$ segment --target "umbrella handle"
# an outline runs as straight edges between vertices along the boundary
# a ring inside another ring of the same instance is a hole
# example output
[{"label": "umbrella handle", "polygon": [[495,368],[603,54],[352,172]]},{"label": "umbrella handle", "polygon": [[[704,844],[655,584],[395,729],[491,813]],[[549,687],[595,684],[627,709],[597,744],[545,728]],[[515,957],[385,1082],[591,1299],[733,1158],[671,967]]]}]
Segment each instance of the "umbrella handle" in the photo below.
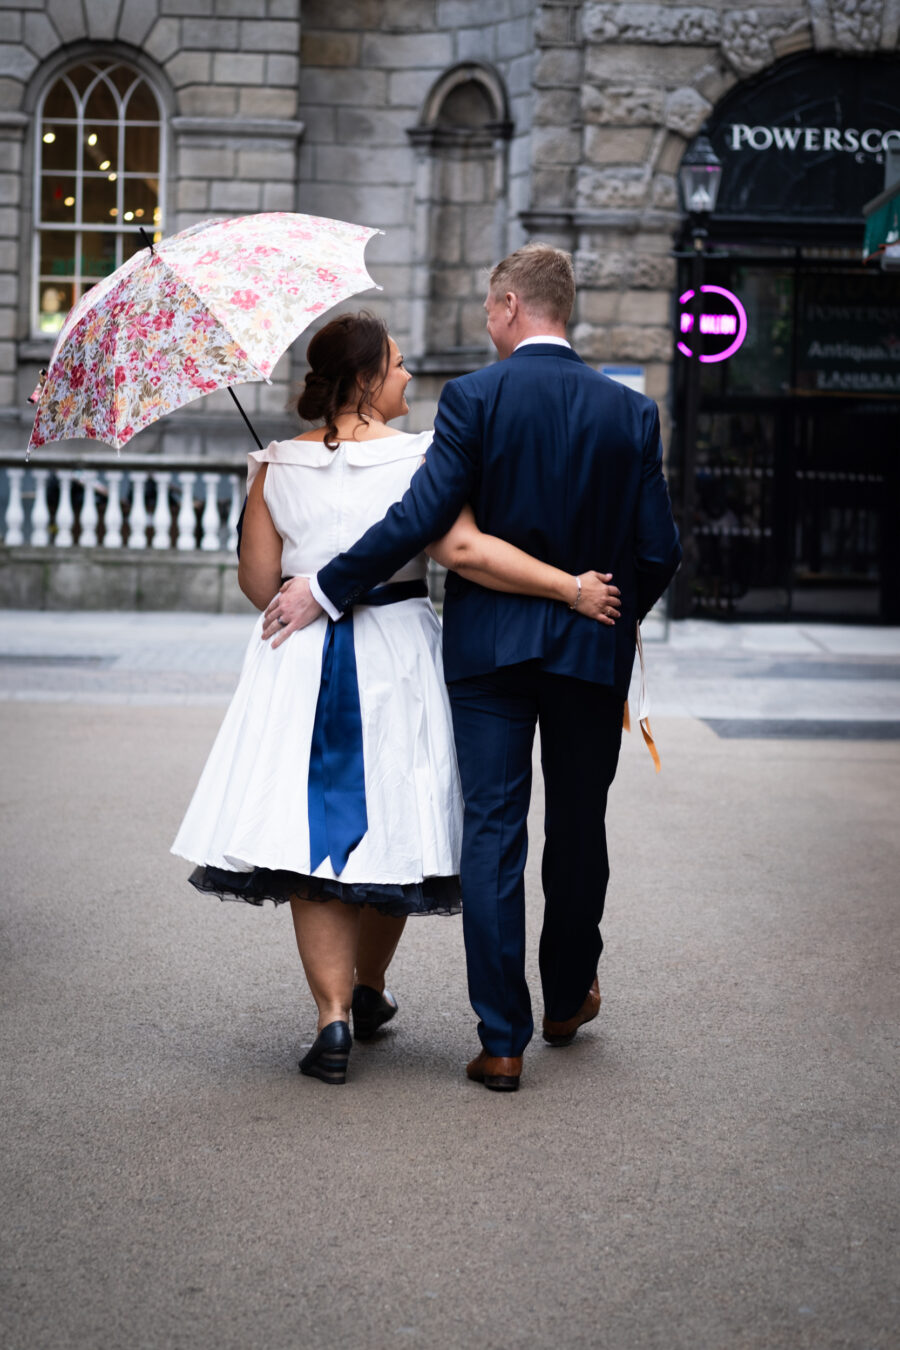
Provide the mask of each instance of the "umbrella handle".
[{"label": "umbrella handle", "polygon": [[254,439],[259,449],[263,449],[262,443],[243,408],[234,392],[233,387],[228,385],[228,392],[241,415],[246,425]]}]

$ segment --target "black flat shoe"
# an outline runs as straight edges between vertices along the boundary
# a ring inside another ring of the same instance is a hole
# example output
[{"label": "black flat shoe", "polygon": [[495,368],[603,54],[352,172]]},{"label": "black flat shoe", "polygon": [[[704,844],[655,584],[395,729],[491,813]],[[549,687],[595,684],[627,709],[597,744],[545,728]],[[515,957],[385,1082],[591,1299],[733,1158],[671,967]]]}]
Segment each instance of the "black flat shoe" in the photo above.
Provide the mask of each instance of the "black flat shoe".
[{"label": "black flat shoe", "polygon": [[352,1042],[349,1026],[342,1021],[335,1021],[323,1028],[308,1052],[299,1063],[300,1073],[315,1077],[327,1083],[336,1085],[345,1083],[347,1065]]},{"label": "black flat shoe", "polygon": [[383,994],[368,986],[358,985],[353,989],[352,1004],[353,1029],[354,1039],[365,1040],[373,1037],[379,1028],[394,1017],[397,1011],[397,1003],[393,995],[386,988]]}]

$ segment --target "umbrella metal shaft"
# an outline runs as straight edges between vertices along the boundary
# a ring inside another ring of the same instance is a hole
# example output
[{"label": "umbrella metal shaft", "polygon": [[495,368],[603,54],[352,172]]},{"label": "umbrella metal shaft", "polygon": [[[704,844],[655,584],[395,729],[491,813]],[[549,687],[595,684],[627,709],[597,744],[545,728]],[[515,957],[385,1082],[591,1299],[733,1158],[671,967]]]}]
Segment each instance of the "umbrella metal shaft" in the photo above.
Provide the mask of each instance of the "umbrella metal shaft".
[{"label": "umbrella metal shaft", "polygon": [[263,448],[262,443],[243,408],[234,392],[233,387],[228,385],[228,392],[241,415],[246,425],[254,439],[259,449]]}]

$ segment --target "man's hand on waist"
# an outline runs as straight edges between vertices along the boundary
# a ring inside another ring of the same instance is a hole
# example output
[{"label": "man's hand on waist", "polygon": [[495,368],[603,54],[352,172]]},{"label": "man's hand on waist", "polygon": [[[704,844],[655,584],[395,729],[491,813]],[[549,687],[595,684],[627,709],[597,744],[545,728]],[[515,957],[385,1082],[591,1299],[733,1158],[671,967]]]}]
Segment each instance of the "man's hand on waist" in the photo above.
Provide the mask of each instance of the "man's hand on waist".
[{"label": "man's hand on waist", "polygon": [[263,640],[273,639],[272,644],[273,648],[280,646],[291,633],[307,626],[320,616],[324,611],[312,594],[308,577],[294,577],[284,583],[265,611],[261,636]]}]

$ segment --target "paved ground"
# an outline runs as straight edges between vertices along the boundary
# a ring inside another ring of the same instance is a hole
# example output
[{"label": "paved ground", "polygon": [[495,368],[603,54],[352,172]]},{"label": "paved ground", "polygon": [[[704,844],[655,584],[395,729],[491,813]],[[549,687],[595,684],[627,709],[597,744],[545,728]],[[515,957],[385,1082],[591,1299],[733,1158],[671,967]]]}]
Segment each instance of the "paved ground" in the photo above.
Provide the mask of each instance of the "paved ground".
[{"label": "paved ground", "polygon": [[[900,720],[900,629],[826,625],[677,623],[670,626],[648,621],[645,642],[652,708],[656,714],[693,718],[883,723],[880,735],[890,734],[890,722]],[[225,705],[233,689],[254,618],[242,615],[75,613],[0,611],[0,699],[165,706]]]},{"label": "paved ground", "polygon": [[[610,811],[612,869],[599,1019],[567,1050],[530,1047],[521,1092],[507,1098],[466,1083],[461,1068],[475,1048],[457,919],[412,922],[394,967],[401,1014],[380,1041],[354,1050],[349,1084],[339,1092],[297,1075],[295,1063],[315,1024],[283,911],[251,911],[194,895],[168,848],[233,684],[250,624],[244,617],[70,615],[0,614],[4,856],[0,1225],[3,1230],[0,1342],[11,1350],[312,1350],[428,1347],[432,1350],[795,1350],[885,1350],[898,1344],[896,1018],[900,632],[857,628],[681,625],[648,636],[648,667],[664,772],[657,778],[639,740],[626,742]],[[528,879],[533,929],[538,922],[540,794],[536,791]]]}]

